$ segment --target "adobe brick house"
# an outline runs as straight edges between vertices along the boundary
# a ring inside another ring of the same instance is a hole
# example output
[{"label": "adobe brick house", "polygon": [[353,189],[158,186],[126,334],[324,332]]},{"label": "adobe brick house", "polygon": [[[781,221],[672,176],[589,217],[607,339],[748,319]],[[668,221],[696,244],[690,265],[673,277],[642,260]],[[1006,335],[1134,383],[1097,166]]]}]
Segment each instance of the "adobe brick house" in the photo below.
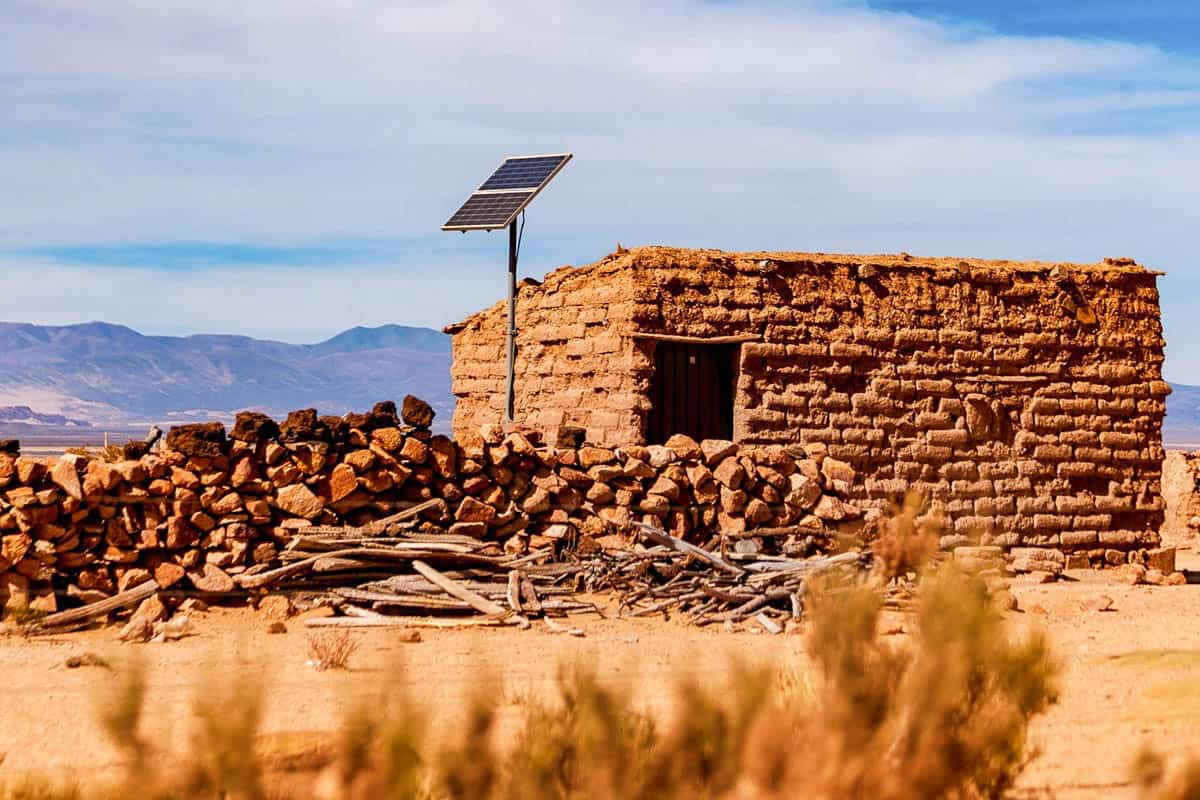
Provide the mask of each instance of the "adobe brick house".
[{"label": "adobe brick house", "polygon": [[[1161,519],[1161,426],[1169,387],[1162,379],[1163,341],[1155,273],[1123,258],[1090,265],[793,253],[738,253],[647,247],[619,251],[588,267],[565,267],[519,287],[515,421],[547,431],[577,425],[592,442],[611,445],[661,442],[674,431],[749,444],[827,444],[830,454],[851,462],[866,478],[859,492],[868,505],[883,505],[910,488],[921,489],[943,505],[960,529],[999,544],[1056,547],[1097,557],[1155,545]],[[503,405],[505,305],[498,303],[445,330],[452,334],[456,432],[501,420]]]}]

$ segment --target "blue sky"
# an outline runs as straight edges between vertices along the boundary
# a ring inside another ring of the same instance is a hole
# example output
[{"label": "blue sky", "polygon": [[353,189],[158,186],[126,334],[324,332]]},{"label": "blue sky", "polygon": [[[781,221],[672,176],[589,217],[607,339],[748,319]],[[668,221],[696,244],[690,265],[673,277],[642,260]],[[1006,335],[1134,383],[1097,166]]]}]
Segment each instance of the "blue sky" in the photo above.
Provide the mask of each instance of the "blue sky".
[{"label": "blue sky", "polygon": [[1170,274],[1161,281],[1170,380],[1200,384],[1200,267],[1191,241],[1200,225],[1200,4],[1170,0],[1155,3],[910,0],[761,2],[535,0],[297,4],[278,0],[163,3],[149,0],[0,0],[0,277],[0,318],[59,323],[102,318],[154,333],[228,332],[312,342],[355,324],[445,325],[501,296],[505,243],[501,234],[443,235],[438,226],[505,153],[573,151],[577,157],[530,210],[522,271],[537,276],[560,265],[590,263],[622,243],[1080,260],[1127,254]]}]

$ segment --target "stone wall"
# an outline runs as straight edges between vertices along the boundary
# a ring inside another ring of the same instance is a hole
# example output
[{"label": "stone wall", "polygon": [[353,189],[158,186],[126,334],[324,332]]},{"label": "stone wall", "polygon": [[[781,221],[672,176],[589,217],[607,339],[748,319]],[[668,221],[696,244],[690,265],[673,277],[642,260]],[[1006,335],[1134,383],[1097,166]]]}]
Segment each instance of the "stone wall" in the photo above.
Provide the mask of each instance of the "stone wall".
[{"label": "stone wall", "polygon": [[433,501],[423,513],[423,528],[495,540],[512,553],[537,548],[586,552],[602,536],[624,531],[632,520],[655,523],[693,541],[707,543],[718,530],[739,538],[738,548],[756,551],[766,543],[742,532],[790,526],[788,533],[770,535],[781,552],[799,556],[822,550],[838,530],[860,525],[861,511],[845,501],[857,479],[849,465],[826,456],[825,449],[743,448],[730,442],[696,442],[677,436],[664,446],[613,449],[591,446],[561,449],[538,446],[537,435],[491,427],[462,433],[456,442],[428,431],[434,414],[425,403],[407,397],[399,419],[392,403],[379,404],[372,413],[320,418],[314,410],[294,412],[280,425],[258,414],[241,414],[229,435],[219,423],[172,428],[162,449],[113,463],[70,455],[49,463],[0,448],[0,608],[27,605],[48,612],[65,603],[96,601],[144,581],[210,592],[235,591],[241,578],[278,566],[292,537],[313,525],[363,525],[424,501]]},{"label": "stone wall", "polygon": [[[1168,386],[1160,377],[1164,349],[1155,274],[1124,258],[1082,265],[787,253],[749,253],[643,248],[614,254],[591,267],[562,269],[522,286],[518,304],[517,421],[550,431],[577,425],[592,442],[620,445],[644,440],[656,343],[637,334],[697,337],[755,337],[741,346],[734,416],[737,442],[822,444],[865,476],[854,496],[866,506],[882,507],[911,488],[924,492],[946,511],[963,541],[1047,547],[1100,564],[1114,554],[1156,545],[1163,511],[1161,426]],[[454,334],[455,430],[498,421],[503,404],[503,307],[498,304],[447,330]]]}]

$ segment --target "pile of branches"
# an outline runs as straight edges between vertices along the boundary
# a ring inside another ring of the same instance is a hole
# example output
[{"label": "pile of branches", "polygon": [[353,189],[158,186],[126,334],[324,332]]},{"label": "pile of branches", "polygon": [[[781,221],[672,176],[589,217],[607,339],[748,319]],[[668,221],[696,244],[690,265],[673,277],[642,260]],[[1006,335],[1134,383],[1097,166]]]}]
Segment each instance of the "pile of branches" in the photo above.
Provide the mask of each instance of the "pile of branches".
[{"label": "pile of branches", "polygon": [[[772,633],[781,633],[787,620],[801,617],[809,580],[824,571],[863,567],[864,555],[852,552],[804,560],[757,553],[722,554],[693,545],[652,525],[634,522],[631,528],[643,545],[624,549],[593,548],[587,556],[576,553],[570,561],[555,561],[550,548],[518,556],[505,554],[497,543],[431,529],[420,517],[434,499],[365,526],[311,526],[298,530],[274,567],[253,569],[235,577],[226,598],[276,593],[314,595],[340,612],[338,616],[307,620],[309,626],[382,627],[411,625],[414,617],[453,617],[443,624],[506,624],[529,628],[532,619],[541,618],[550,629],[582,636],[582,631],[553,621],[575,613],[603,614],[596,605],[579,596],[584,593],[616,593],[619,597],[618,616],[629,617],[677,613],[698,626],[721,623],[729,627],[750,620]],[[156,591],[153,581],[125,591],[107,601],[45,617],[41,627],[79,626],[97,617],[138,603]],[[222,599],[209,592],[206,599]]]},{"label": "pile of branches", "polygon": [[866,555],[854,552],[802,560],[779,556],[739,553],[723,555],[683,541],[650,524],[632,523],[649,546],[625,552],[610,553],[604,571],[589,575],[590,587],[620,593],[620,616],[633,617],[677,613],[698,627],[718,623],[730,628],[751,619],[770,633],[781,633],[787,620],[801,618],[809,582],[814,576],[836,569],[851,570],[866,567]]}]

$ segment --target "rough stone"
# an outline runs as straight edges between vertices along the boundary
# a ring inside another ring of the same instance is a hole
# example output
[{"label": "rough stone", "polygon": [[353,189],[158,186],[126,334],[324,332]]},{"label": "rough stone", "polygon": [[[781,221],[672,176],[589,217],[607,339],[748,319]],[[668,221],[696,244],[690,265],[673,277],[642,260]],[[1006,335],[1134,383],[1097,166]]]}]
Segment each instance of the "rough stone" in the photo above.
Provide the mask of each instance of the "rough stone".
[{"label": "rough stone", "polygon": [[679,459],[687,461],[700,459],[704,457],[704,453],[699,443],[692,438],[683,434],[678,433],[669,437],[665,445],[669,449],[673,451]]},{"label": "rough stone", "polygon": [[78,466],[81,459],[77,456],[68,454],[63,456],[55,462],[50,471],[50,477],[67,495],[77,500],[82,500],[84,495],[78,472]]},{"label": "rough stone", "polygon": [[347,463],[340,463],[332,469],[329,480],[330,492],[330,501],[335,503],[351,495],[358,487],[358,478],[354,468]]},{"label": "rough stone", "polygon": [[230,436],[236,440],[254,443],[274,438],[279,435],[280,430],[278,425],[271,417],[258,412],[244,411],[238,413],[235,418],[235,424]]},{"label": "rough stone", "polygon": [[279,489],[275,495],[274,505],[289,514],[311,520],[319,516],[324,507],[324,502],[303,484],[293,484]]},{"label": "rough stone", "polygon": [[427,428],[432,424],[435,414],[431,406],[426,402],[411,395],[407,395],[403,398],[401,417],[405,424],[417,427]]},{"label": "rough stone", "polygon": [[224,426],[218,422],[187,424],[173,427],[169,430],[166,439],[166,447],[170,450],[178,452],[187,456],[208,457],[208,458],[222,456],[226,447],[226,434]]},{"label": "rough stone", "polygon": [[1056,575],[1061,574],[1065,566],[1065,556],[1061,551],[1048,548],[1024,547],[1017,547],[1010,550],[1010,569],[1015,573],[1046,572]]},{"label": "rough stone", "polygon": [[214,564],[205,563],[199,569],[187,572],[187,577],[195,588],[201,591],[218,593],[234,591],[235,585],[233,579],[225,572]]}]

